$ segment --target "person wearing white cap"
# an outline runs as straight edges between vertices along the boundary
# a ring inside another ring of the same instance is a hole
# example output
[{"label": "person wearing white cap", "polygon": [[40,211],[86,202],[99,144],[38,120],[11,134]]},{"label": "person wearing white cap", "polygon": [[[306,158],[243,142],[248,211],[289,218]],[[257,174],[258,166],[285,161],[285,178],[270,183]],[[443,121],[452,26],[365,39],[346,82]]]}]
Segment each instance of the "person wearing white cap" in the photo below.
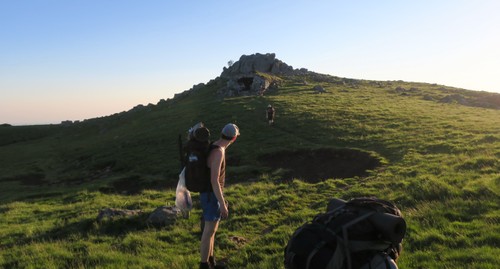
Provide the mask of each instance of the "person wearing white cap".
[{"label": "person wearing white cap", "polygon": [[236,139],[240,134],[239,129],[235,124],[229,123],[222,129],[220,138],[210,146],[210,152],[208,156],[207,165],[210,169],[210,175],[212,188],[211,192],[204,192],[200,193],[200,199],[203,213],[204,225],[201,241],[201,245],[200,249],[201,255],[200,269],[225,268],[225,266],[215,263],[214,254],[214,241],[216,232],[221,218],[228,218],[228,206],[224,196],[223,190],[225,181],[225,151]]},{"label": "person wearing white cap", "polygon": [[275,109],[271,106],[273,105],[269,104],[266,110],[266,118],[268,121],[269,125],[273,125],[274,123]]}]

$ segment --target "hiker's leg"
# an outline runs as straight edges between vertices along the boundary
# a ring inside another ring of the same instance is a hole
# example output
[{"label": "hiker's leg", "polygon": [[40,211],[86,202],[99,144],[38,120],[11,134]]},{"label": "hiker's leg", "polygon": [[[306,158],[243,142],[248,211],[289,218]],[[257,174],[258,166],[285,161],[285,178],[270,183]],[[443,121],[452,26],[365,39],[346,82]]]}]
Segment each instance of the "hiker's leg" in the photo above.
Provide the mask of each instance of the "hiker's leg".
[{"label": "hiker's leg", "polygon": [[201,243],[201,247],[200,251],[201,255],[201,262],[208,262],[208,260],[209,256],[213,255],[213,247],[215,235],[218,225],[219,221],[205,221],[205,224],[202,236]]},{"label": "hiker's leg", "polygon": [[200,251],[201,255],[201,263],[207,263],[210,255],[213,255],[213,248],[215,236],[218,226],[220,218],[220,207],[216,197],[213,193],[201,193],[200,195],[201,203],[203,211],[203,217],[205,221],[203,230],[202,235]]},{"label": "hiker's leg", "polygon": [[210,246],[209,257],[212,256],[214,256],[214,249],[215,235],[218,229],[219,221],[216,221],[215,224],[214,231],[210,241]]}]

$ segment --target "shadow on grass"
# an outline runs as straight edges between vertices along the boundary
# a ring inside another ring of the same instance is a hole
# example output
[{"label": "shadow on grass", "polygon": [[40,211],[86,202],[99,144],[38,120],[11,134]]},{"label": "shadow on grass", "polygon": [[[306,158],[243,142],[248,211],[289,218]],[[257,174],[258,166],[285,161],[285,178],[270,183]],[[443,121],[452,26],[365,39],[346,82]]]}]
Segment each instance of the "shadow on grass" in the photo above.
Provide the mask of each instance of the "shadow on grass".
[{"label": "shadow on grass", "polygon": [[353,149],[337,149],[321,148],[323,149],[309,150],[283,151],[264,155],[258,158],[263,165],[276,169],[284,169],[285,172],[283,176],[284,180],[291,180],[297,178],[309,182],[317,182],[331,178],[346,178],[367,176],[370,171],[382,165],[379,159],[366,152]]},{"label": "shadow on grass", "polygon": [[34,236],[24,236],[20,240],[4,246],[8,248],[16,245],[16,246],[28,244],[35,242],[60,241],[71,240],[77,238],[86,238],[90,236],[99,236],[122,237],[129,233],[151,229],[167,229],[172,226],[174,222],[163,225],[155,225],[151,224],[146,221],[150,213],[142,213],[135,216],[112,218],[106,219],[99,221],[96,219],[86,219],[74,222],[67,222],[63,220],[62,223],[51,229]]},{"label": "shadow on grass", "polygon": [[[133,195],[138,194],[147,189],[160,190],[164,188],[169,184],[163,180],[145,180],[139,175],[134,175],[130,176],[126,176],[118,179],[108,184],[104,187],[99,188],[99,192],[107,194],[114,194]],[[171,184],[172,188],[175,184]]]}]

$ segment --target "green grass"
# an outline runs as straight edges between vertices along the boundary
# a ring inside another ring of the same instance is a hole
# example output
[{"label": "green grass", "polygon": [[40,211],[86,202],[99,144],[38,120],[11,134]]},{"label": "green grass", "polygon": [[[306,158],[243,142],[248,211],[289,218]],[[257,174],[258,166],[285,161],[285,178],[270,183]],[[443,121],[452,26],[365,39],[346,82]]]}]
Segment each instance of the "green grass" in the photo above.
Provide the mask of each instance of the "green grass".
[{"label": "green grass", "polygon": [[[228,158],[239,159],[239,166],[228,166],[226,195],[230,205],[230,218],[222,222],[216,241],[216,256],[227,259],[230,268],[283,268],[283,248],[295,229],[325,209],[329,198],[336,197],[346,199],[359,196],[375,196],[393,201],[400,207],[408,224],[403,253],[399,261],[400,268],[496,268],[500,261],[500,110],[433,102],[453,92],[473,96],[477,93],[422,83],[357,81],[346,85],[335,82],[317,82],[329,92],[315,95],[311,89],[314,82],[307,78],[282,79],[279,91],[263,97],[250,96],[220,99],[216,92],[224,83],[215,81],[199,91],[154,106],[67,126],[0,127],[0,268],[196,268],[199,257],[199,207],[195,207],[190,219],[179,219],[175,224],[161,228],[148,226],[144,219],[158,206],[174,203],[174,191],[179,170],[177,138],[196,122],[203,121],[211,128],[213,140],[226,122],[236,122],[243,134],[228,151]],[[295,180],[286,183],[280,179],[281,171],[271,169],[258,161],[260,155],[286,150],[324,147],[360,149],[378,155],[384,164],[364,178],[331,179],[313,184]],[[144,214],[133,218],[96,221],[99,210],[110,207],[144,210]],[[136,194],[113,193],[113,188],[123,183],[128,178],[140,191]],[[268,127],[265,118],[265,107],[270,103],[277,109],[276,126]],[[418,89],[403,95],[393,90],[398,86]],[[38,177],[38,184],[23,184],[18,178]],[[424,99],[425,94],[433,96],[433,100]],[[296,83],[305,79],[311,84]],[[235,237],[245,239],[241,242],[234,241]]]}]

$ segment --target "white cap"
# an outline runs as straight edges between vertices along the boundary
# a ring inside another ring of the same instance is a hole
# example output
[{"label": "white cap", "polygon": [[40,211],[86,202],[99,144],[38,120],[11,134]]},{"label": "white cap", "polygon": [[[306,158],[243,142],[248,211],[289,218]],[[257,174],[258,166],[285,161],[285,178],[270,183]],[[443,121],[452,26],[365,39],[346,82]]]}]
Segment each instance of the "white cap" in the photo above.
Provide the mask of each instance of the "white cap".
[{"label": "white cap", "polygon": [[230,139],[231,139],[240,135],[239,128],[235,124],[229,123],[230,124],[226,124],[222,130],[221,134],[226,137]]}]

